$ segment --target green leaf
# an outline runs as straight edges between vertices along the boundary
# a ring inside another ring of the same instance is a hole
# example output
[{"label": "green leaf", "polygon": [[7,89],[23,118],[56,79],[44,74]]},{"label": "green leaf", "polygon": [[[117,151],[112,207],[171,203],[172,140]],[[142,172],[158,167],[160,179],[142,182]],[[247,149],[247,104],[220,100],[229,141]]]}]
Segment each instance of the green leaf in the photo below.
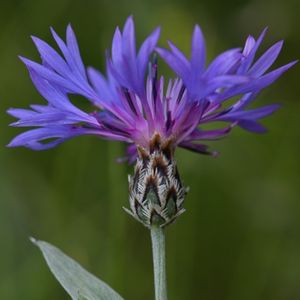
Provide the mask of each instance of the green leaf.
[{"label": "green leaf", "polygon": [[81,291],[78,292],[78,296],[77,300],[89,300],[89,299],[82,295],[81,292]]},{"label": "green leaf", "polygon": [[75,261],[66,255],[57,248],[46,242],[36,240],[31,237],[31,241],[41,250],[46,261],[50,269],[56,278],[71,297],[74,300],[82,299],[87,300],[123,300],[121,296],[105,283],[84,269]]}]

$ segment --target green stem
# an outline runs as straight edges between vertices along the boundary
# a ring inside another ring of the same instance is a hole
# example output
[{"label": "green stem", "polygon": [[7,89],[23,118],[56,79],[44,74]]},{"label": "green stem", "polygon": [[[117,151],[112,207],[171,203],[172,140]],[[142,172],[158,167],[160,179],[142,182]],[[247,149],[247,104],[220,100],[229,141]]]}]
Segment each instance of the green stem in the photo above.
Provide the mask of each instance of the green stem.
[{"label": "green stem", "polygon": [[158,226],[152,226],[150,230],[151,232],[152,249],[153,255],[154,276],[155,290],[155,300],[167,300],[167,294],[166,275],[165,252],[165,237],[164,232],[162,228]]}]

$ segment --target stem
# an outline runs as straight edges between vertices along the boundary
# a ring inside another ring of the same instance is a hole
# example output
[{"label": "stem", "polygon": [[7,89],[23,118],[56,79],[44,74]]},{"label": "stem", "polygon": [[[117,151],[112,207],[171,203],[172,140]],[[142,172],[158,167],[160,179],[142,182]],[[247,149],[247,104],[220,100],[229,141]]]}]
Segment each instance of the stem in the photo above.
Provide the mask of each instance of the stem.
[{"label": "stem", "polygon": [[164,232],[162,228],[158,226],[152,226],[150,230],[151,232],[152,249],[153,255],[154,276],[155,290],[155,300],[167,300],[167,296],[166,275],[165,252],[165,237]]}]

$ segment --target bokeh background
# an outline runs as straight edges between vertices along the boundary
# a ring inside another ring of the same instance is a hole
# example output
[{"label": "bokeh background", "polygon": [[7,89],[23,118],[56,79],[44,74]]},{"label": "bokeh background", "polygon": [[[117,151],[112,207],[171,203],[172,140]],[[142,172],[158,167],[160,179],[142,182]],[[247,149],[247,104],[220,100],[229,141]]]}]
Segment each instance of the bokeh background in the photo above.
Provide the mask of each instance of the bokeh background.
[{"label": "bokeh background", "polygon": [[[28,237],[32,236],[49,241],[77,260],[86,268],[107,282],[128,300],[153,299],[152,265],[148,231],[123,212],[122,207],[127,205],[127,174],[133,170],[124,164],[116,164],[115,159],[123,154],[124,146],[115,142],[106,142],[93,137],[82,137],[69,141],[55,149],[43,152],[36,152],[25,149],[8,149],[4,146],[21,130],[7,127],[12,120],[5,112],[8,107],[26,107],[31,103],[43,103],[31,83],[24,66],[16,56],[20,54],[38,60],[38,55],[30,38],[31,33],[52,43],[48,26],[53,26],[63,36],[67,24],[71,22],[77,34],[84,62],[104,70],[104,51],[109,47],[115,26],[122,25],[130,13],[135,17],[139,42],[158,24],[163,26],[161,46],[168,36],[188,54],[193,26],[196,22],[202,26],[208,45],[209,59],[225,49],[242,45],[249,32],[257,36],[267,24],[270,29],[262,48],[266,48],[279,39],[285,39],[285,46],[277,63],[278,66],[299,57],[300,42],[299,27],[299,0],[227,0],[179,1],[173,0],[91,1],[52,0],[0,1],[0,299],[12,300],[69,299],[48,270],[39,251],[30,243]],[[182,151],[176,152],[182,178],[191,189],[186,201],[187,212],[167,231],[167,260],[169,299],[242,300],[300,300],[300,134],[299,125],[300,101],[299,66],[296,66],[259,96],[260,104],[283,103],[283,109],[263,122],[271,131],[265,135],[254,135],[236,128],[229,138],[211,144],[212,148],[219,150],[222,155],[216,159]],[[162,66],[163,71],[168,72],[166,67]]]}]

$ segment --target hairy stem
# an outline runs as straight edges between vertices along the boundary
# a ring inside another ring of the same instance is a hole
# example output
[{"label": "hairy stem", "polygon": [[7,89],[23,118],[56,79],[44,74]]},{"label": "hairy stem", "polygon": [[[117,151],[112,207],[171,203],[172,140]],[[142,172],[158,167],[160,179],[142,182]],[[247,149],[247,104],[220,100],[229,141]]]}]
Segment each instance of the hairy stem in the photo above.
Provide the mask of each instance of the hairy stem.
[{"label": "hairy stem", "polygon": [[150,230],[151,234],[152,247],[153,257],[154,275],[155,291],[155,300],[167,300],[167,292],[166,275],[165,252],[165,238],[164,231],[161,227],[157,226],[152,226]]}]

